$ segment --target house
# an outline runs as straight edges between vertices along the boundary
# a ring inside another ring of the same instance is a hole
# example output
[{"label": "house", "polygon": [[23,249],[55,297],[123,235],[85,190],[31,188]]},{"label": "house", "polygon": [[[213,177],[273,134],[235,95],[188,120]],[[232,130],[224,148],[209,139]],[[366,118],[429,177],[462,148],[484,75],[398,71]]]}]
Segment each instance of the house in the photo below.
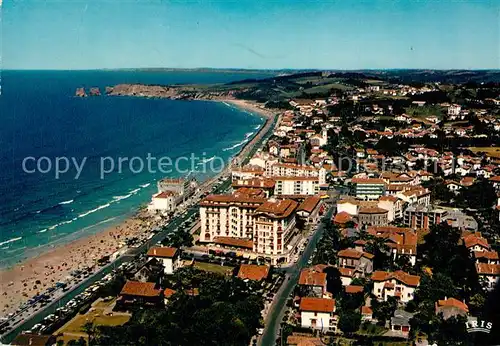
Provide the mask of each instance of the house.
[{"label": "house", "polygon": [[303,296],[311,296],[315,297],[322,298],[326,295],[327,291],[327,274],[325,273],[316,271],[314,268],[306,268],[301,271],[298,282],[299,288]]},{"label": "house", "polygon": [[497,251],[473,251],[473,257],[475,258],[475,262],[478,263],[496,264],[500,264],[499,255]]},{"label": "house", "polygon": [[436,315],[443,314],[443,317],[445,320],[451,317],[464,316],[468,314],[469,310],[467,305],[463,302],[454,298],[446,298],[442,300],[438,300],[435,304],[435,311]]},{"label": "house", "polygon": [[500,265],[496,264],[476,263],[476,270],[479,277],[481,279],[484,281],[484,288],[489,291],[494,289],[500,275]]},{"label": "house", "polygon": [[361,306],[360,310],[361,316],[361,321],[364,322],[372,322],[373,320],[373,312],[371,308],[372,307],[367,306],[363,305],[365,306]]},{"label": "house", "polygon": [[457,104],[453,104],[449,106],[448,107],[447,112],[449,116],[456,116],[460,115],[461,107],[461,106]]},{"label": "house", "polygon": [[338,251],[339,267],[354,269],[359,271],[365,274],[370,274],[373,270],[373,261],[374,255],[366,252],[362,252],[357,250],[353,248],[349,248]]},{"label": "house", "polygon": [[395,196],[389,195],[379,197],[377,206],[388,211],[388,221],[389,223],[397,219],[402,218],[403,214],[403,201]]},{"label": "house", "polygon": [[388,296],[392,296],[402,303],[407,303],[413,299],[415,289],[420,285],[420,277],[415,275],[411,275],[403,271],[399,270],[394,272],[376,271],[372,273],[371,279],[374,284],[372,293],[380,300],[387,301]]},{"label": "house", "polygon": [[430,190],[420,187],[415,187],[401,192],[396,192],[396,196],[406,203],[413,205],[419,205],[428,206],[430,203],[430,197],[431,193]]},{"label": "house", "polygon": [[320,216],[320,212],[322,208],[322,205],[320,197],[315,195],[316,196],[310,196],[306,197],[302,203],[298,206],[297,210],[297,214],[308,222],[315,223],[319,221]]},{"label": "house", "polygon": [[299,307],[301,324],[301,328],[308,328],[320,330],[325,332],[330,331],[336,332],[337,321],[335,315],[335,300],[327,298],[317,298],[305,297],[301,298]]},{"label": "house", "polygon": [[425,101],[414,101],[411,103],[419,107],[423,107],[426,103]]},{"label": "house", "polygon": [[160,261],[163,265],[164,269],[164,273],[168,275],[173,274],[176,269],[181,266],[180,253],[179,249],[172,247],[153,247],[148,250],[147,255],[148,258],[154,258]]},{"label": "house", "polygon": [[401,310],[397,309],[394,313],[393,317],[391,317],[390,326],[391,331],[397,333],[401,334],[402,336],[407,337],[409,334],[410,328],[410,324],[409,322],[411,318],[412,318],[414,314]]},{"label": "house", "polygon": [[365,225],[382,226],[388,224],[388,210],[382,208],[376,207],[360,207],[358,214],[358,220],[360,225]]},{"label": "house", "polygon": [[347,223],[352,222],[353,220],[352,216],[348,213],[344,211],[341,212],[336,214],[333,220],[334,224],[338,225],[340,227],[347,227]]},{"label": "house", "polygon": [[177,201],[179,196],[176,192],[172,191],[164,191],[153,195],[151,203],[148,206],[148,211],[155,213],[165,214],[169,212],[174,211],[177,204]]},{"label": "house", "polygon": [[270,272],[270,266],[264,265],[241,264],[238,272],[237,277],[243,279],[243,280],[260,281],[266,280],[269,276]]},{"label": "house", "polygon": [[470,251],[488,251],[490,250],[490,246],[487,240],[488,239],[486,239],[482,237],[480,232],[476,232],[472,233],[464,232],[465,233],[462,237],[463,244],[464,244],[466,248]]},{"label": "house", "polygon": [[418,238],[416,232],[409,228],[403,228],[392,226],[386,226],[384,227],[370,227],[367,229],[367,233],[380,238],[386,239],[386,245],[390,248],[391,257],[395,260],[401,256],[407,256],[409,261],[412,266],[416,265],[417,243]]},{"label": "house", "polygon": [[148,305],[160,305],[163,301],[163,291],[156,288],[156,284],[152,282],[147,282],[127,281],[123,287],[119,295],[119,305],[134,305],[136,304],[141,306]]},{"label": "house", "polygon": [[340,274],[340,278],[343,286],[349,286],[354,278],[360,278],[362,274],[362,272],[358,271],[360,270],[341,267],[338,268]]},{"label": "house", "polygon": [[344,213],[354,216],[358,214],[358,202],[351,198],[349,199],[343,199],[338,201],[337,204],[337,214]]},{"label": "house", "polygon": [[164,269],[162,263],[154,258],[146,263],[134,276],[134,281],[147,282],[158,282]]}]

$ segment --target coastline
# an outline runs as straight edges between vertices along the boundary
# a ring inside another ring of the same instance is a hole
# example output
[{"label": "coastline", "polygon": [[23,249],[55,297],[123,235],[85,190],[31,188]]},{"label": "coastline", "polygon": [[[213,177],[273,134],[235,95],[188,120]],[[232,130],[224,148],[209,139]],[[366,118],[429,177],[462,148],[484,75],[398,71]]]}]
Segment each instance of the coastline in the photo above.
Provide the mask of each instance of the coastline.
[{"label": "coastline", "polygon": [[[133,237],[147,237],[147,231],[159,226],[161,222],[138,208],[137,212],[132,217],[128,217],[122,222],[99,231],[95,234],[83,236],[64,244],[48,245],[47,251],[25,260],[9,268],[0,269],[0,316],[4,316],[16,310],[20,304],[24,303],[33,296],[43,292],[57,282],[64,281],[73,270],[94,267],[99,258],[119,252],[124,253],[129,249],[125,244],[125,239]],[[273,111],[261,108],[255,103],[243,100],[227,99],[215,100],[216,101],[231,104],[241,110],[247,111],[264,118],[265,122],[258,130],[251,140],[242,146],[241,150],[233,156],[232,160],[238,160],[246,155],[262,139],[262,134],[266,132],[272,124],[272,120],[275,115]],[[203,184],[209,184],[230,168],[229,165],[224,171],[206,180]]]}]

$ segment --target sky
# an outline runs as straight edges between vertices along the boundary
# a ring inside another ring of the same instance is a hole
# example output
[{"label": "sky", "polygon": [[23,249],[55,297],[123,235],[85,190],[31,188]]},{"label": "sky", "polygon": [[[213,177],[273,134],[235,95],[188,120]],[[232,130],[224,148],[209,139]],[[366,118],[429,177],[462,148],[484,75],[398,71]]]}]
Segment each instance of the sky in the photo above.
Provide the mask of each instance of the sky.
[{"label": "sky", "polygon": [[500,0],[455,1],[439,0],[416,1],[402,0],[369,1],[333,0],[314,1],[296,0],[207,0],[203,1],[115,0],[3,0],[1,29],[2,69],[80,69],[160,67],[173,68],[195,68],[199,67],[269,69],[376,69],[399,68],[454,69],[500,69]]}]

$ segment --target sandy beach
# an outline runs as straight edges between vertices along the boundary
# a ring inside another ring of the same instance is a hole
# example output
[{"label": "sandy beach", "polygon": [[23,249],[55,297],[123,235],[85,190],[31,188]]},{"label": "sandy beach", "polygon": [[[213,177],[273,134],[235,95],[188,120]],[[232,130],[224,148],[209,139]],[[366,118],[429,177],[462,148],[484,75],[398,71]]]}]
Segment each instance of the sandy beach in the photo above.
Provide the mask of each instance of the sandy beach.
[{"label": "sandy beach", "polygon": [[[4,316],[14,311],[23,303],[35,295],[43,292],[57,282],[64,282],[73,270],[97,266],[97,260],[104,256],[111,255],[117,251],[125,252],[127,248],[124,241],[128,238],[147,236],[147,232],[156,226],[158,221],[142,212],[141,212],[118,225],[110,227],[95,235],[83,237],[70,243],[58,246],[43,254],[25,261],[11,268],[0,271],[0,316]],[[239,108],[262,115],[266,118],[266,124],[259,129],[259,133],[243,147],[241,151],[234,157],[244,157],[248,152],[259,140],[272,123],[275,112],[263,109],[251,102],[231,99],[232,100],[221,100],[232,104]]]}]

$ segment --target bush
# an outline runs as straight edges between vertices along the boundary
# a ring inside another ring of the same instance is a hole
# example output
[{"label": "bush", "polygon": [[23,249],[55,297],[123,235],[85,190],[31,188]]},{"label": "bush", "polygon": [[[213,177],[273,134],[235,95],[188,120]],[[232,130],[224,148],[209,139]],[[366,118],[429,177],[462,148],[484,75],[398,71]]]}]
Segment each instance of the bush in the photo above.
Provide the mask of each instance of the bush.
[{"label": "bush", "polygon": [[85,304],[79,309],[79,314],[86,314],[89,310],[91,306],[90,302]]}]

